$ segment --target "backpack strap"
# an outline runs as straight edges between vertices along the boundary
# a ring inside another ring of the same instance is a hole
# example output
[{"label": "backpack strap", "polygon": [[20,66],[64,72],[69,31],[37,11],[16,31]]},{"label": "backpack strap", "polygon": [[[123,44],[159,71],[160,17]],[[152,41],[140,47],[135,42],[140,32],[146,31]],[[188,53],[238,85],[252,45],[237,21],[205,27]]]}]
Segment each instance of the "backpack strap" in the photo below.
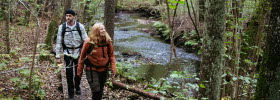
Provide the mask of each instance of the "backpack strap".
[{"label": "backpack strap", "polygon": [[83,41],[84,41],[82,37],[82,33],[80,29],[80,25],[79,22],[76,22],[76,27],[79,34],[82,40]]},{"label": "backpack strap", "polygon": [[[66,46],[64,42],[64,38],[66,30],[66,22],[62,24],[62,37],[61,41],[63,49],[64,51],[66,48]],[[67,52],[69,53],[68,49]]]},{"label": "backpack strap", "polygon": [[86,53],[86,55],[89,55],[92,51],[94,46],[92,46],[94,45],[90,43],[90,46]]},{"label": "backpack strap", "polygon": [[[62,24],[62,46],[64,51],[66,49],[69,54],[71,53],[67,50],[70,48],[66,46],[64,42],[64,38],[66,30],[66,22]],[[82,41],[82,43],[80,44],[81,45],[76,48],[82,48],[84,41],[82,37],[82,33],[80,29],[80,25],[79,22],[76,22],[76,28]]]},{"label": "backpack strap", "polygon": [[82,41],[82,42],[79,47],[80,48],[82,48],[84,41],[82,35],[82,33],[80,29],[80,25],[79,22],[76,22],[76,27]]}]

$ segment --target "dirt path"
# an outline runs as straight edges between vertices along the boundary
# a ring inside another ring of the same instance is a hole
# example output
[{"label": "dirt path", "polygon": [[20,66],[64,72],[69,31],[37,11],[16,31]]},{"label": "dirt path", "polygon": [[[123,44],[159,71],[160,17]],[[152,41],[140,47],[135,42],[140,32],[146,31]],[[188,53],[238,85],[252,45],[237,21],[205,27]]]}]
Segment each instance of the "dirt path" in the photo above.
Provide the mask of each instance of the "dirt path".
[{"label": "dirt path", "polygon": [[[57,71],[57,66],[53,65],[53,62],[47,61],[36,61],[35,66],[34,65],[37,74],[42,77],[43,82],[42,87],[46,93],[44,100],[64,100],[68,97],[67,92],[67,87],[66,89],[67,84],[66,80],[65,69],[61,69],[62,81],[64,88],[63,93],[57,89],[59,85],[60,81],[57,76],[56,69]],[[33,28],[25,27],[27,26],[11,25],[14,29],[10,36],[11,42],[11,46],[12,50],[19,49],[15,58],[12,58],[13,61],[17,61],[20,57],[30,57],[32,55],[34,46],[34,38],[36,30]],[[8,69],[0,72],[6,71],[8,73],[0,73],[0,98],[4,97],[20,97],[23,99],[28,99],[28,92],[25,90],[17,90],[11,81],[7,81],[13,77],[21,77],[18,71],[8,71],[10,70],[19,69],[25,67],[25,70],[31,66],[31,62],[25,62],[17,65],[11,64],[7,65]],[[102,100],[135,100],[133,99],[142,100],[146,100],[149,98],[141,97],[134,93],[129,92],[124,90],[108,88],[106,85]],[[86,79],[86,75],[83,75],[81,82],[81,89],[82,95],[75,95],[75,100],[91,100],[91,91],[88,84]],[[47,26],[49,22],[47,20],[43,20],[40,29],[39,39],[38,44],[43,44],[47,34],[46,35]],[[0,40],[4,40],[3,37],[0,37]]]}]

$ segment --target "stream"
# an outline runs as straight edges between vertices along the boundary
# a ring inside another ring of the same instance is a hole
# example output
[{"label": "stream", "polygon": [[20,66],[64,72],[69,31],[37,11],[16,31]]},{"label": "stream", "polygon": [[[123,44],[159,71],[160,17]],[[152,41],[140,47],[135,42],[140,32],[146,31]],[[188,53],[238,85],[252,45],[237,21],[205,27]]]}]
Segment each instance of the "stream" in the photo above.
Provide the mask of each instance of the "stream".
[{"label": "stream", "polygon": [[163,77],[162,75],[164,75],[169,72],[166,70],[167,66],[172,66],[174,70],[183,68],[184,70],[188,70],[191,72],[195,72],[195,67],[194,69],[196,63],[199,62],[199,57],[194,54],[185,52],[186,51],[180,48],[176,48],[176,51],[178,59],[171,64],[170,61],[170,47],[171,45],[166,43],[162,40],[158,38],[150,36],[150,34],[141,31],[142,29],[146,29],[152,27],[153,22],[156,22],[152,19],[150,19],[145,17],[141,17],[141,14],[134,14],[120,13],[116,15],[115,30],[114,43],[115,49],[115,53],[117,60],[124,59],[124,58],[128,60],[135,60],[139,58],[139,56],[125,57],[121,54],[124,52],[136,52],[136,54],[141,56],[141,60],[147,63],[138,65],[137,70],[141,73],[145,73],[148,75],[144,75],[143,78],[150,78],[152,77],[156,79]]},{"label": "stream", "polygon": [[[184,50],[180,48],[176,48],[177,58],[176,60],[172,60],[173,63],[170,63],[170,47],[171,45],[163,41],[162,39],[152,36],[148,33],[141,31],[152,27],[152,25],[156,20],[141,16],[141,14],[137,13],[119,13],[115,16],[116,22],[115,20],[114,43],[115,55],[117,62],[125,61],[132,62],[135,70],[137,75],[143,79],[149,82],[153,79],[158,80],[161,78],[165,78],[169,76],[171,71],[175,71],[184,70],[188,72],[188,74],[196,74],[196,68],[198,65],[200,59],[197,55],[192,53],[188,53]],[[195,78],[185,79],[189,81],[186,81],[169,78],[167,81],[180,83],[183,82],[194,83]],[[133,55],[126,55],[127,52],[131,53]],[[143,63],[136,63],[140,60]],[[191,95],[194,93],[187,93]],[[178,90],[177,88],[173,92]]]}]

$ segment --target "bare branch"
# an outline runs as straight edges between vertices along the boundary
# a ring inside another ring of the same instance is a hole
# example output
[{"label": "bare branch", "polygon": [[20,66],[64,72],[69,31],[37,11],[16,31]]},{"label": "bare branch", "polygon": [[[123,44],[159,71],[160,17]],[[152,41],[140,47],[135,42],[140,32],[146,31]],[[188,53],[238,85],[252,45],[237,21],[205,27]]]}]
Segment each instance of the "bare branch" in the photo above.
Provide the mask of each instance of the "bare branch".
[{"label": "bare branch", "polygon": [[34,46],[34,50],[32,60],[32,65],[30,69],[29,83],[29,87],[28,94],[29,92],[28,100],[31,100],[31,91],[32,87],[31,89],[32,85],[32,78],[33,70],[35,62],[35,57],[37,48],[38,40],[39,32],[40,28],[39,30],[40,26],[40,22],[38,18],[21,0],[18,0],[27,10],[31,12],[32,15],[36,18],[37,22],[36,34],[34,38],[35,43]]},{"label": "bare branch", "polygon": [[197,25],[194,21],[191,15],[189,6],[187,0],[186,3],[188,11],[189,16],[194,26],[197,33],[198,37],[200,37],[199,31],[198,30]]},{"label": "bare branch", "polygon": [[39,19],[28,7],[24,4],[25,3],[20,0],[18,0],[30,13],[31,11],[31,14],[35,17],[37,21],[37,25],[39,25]]}]

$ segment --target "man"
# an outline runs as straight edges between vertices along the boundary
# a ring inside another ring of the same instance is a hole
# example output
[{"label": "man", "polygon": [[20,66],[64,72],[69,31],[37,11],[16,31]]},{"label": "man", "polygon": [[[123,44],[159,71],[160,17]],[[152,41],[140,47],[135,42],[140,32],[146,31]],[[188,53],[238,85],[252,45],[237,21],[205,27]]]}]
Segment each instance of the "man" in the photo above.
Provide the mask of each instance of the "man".
[{"label": "man", "polygon": [[[68,91],[69,99],[72,100],[74,97],[74,87],[76,90],[76,94],[79,95],[81,94],[80,85],[79,87],[81,78],[78,75],[77,77],[77,72],[78,58],[84,41],[87,37],[87,35],[84,26],[76,21],[75,20],[75,12],[72,10],[70,9],[65,11],[66,22],[63,24],[59,26],[56,43],[56,55],[57,63],[60,64],[61,64],[61,59],[63,55],[66,68],[66,74],[68,87]],[[75,71],[75,73],[74,75],[73,67]],[[73,83],[73,79],[74,77],[74,81]]]}]

